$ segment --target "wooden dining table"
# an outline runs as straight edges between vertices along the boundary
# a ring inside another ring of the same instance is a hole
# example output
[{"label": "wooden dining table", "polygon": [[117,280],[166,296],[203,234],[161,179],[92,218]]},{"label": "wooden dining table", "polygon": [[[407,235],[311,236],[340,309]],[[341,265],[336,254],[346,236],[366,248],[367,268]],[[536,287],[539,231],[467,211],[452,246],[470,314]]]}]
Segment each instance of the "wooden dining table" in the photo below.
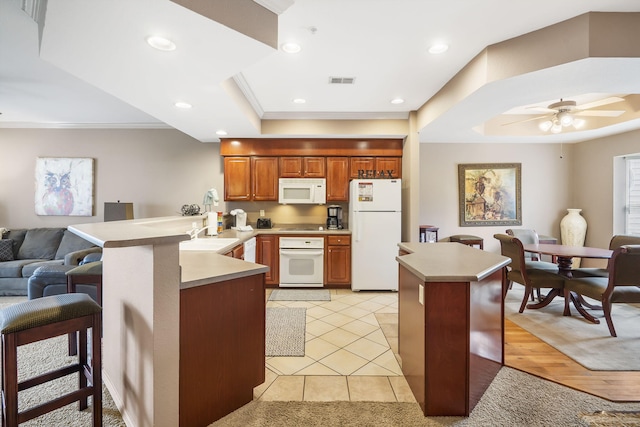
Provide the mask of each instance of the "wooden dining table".
[{"label": "wooden dining table", "polygon": [[[613,251],[608,249],[580,246],[576,246],[552,244],[524,244],[523,248],[527,252],[549,255],[557,259],[558,269],[558,273],[563,276],[568,280],[572,280],[572,260],[574,257],[583,258],[607,259],[611,258]],[[571,315],[569,304],[571,302],[582,316],[590,322],[598,324],[599,320],[586,311],[585,307],[592,309],[602,309],[602,307],[588,303],[582,296],[576,293],[560,289],[552,289],[544,299],[538,303],[527,305],[527,308],[537,309],[547,306],[557,295],[563,295],[565,299],[565,305],[563,314],[567,317]]]}]

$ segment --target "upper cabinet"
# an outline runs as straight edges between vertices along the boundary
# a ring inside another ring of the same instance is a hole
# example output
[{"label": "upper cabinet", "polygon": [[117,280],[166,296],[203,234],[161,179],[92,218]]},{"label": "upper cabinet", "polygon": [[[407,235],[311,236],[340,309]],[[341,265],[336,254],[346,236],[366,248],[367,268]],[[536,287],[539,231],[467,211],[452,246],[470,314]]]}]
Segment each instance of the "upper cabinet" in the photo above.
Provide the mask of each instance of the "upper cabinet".
[{"label": "upper cabinet", "polygon": [[349,157],[327,157],[326,161],[327,173],[326,187],[327,202],[349,201]]},{"label": "upper cabinet", "polygon": [[355,179],[384,178],[401,178],[402,157],[350,157],[350,178]]},{"label": "upper cabinet", "polygon": [[224,200],[239,201],[251,201],[251,157],[224,157]]},{"label": "upper cabinet", "polygon": [[288,156],[279,158],[280,174],[280,178],[324,178],[326,175],[326,168],[325,157],[300,157]]},{"label": "upper cabinet", "polygon": [[224,201],[278,201],[278,157],[250,157],[246,156],[238,157],[224,157]]}]

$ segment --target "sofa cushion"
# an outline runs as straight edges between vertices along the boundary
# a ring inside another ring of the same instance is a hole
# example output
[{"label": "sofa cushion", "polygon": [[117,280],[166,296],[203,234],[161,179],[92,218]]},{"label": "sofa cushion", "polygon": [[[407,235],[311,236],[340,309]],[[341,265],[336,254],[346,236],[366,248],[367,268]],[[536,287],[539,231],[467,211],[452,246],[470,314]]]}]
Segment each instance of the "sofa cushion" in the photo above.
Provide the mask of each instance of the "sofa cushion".
[{"label": "sofa cushion", "polygon": [[35,270],[43,266],[55,266],[52,268],[56,268],[64,265],[62,260],[32,260],[32,262],[23,266],[22,271],[22,277],[27,278],[34,274]]},{"label": "sofa cushion", "polygon": [[18,252],[18,259],[45,259],[50,260],[54,259],[64,233],[64,229],[58,228],[36,228],[27,230],[24,240]]},{"label": "sofa cushion", "polygon": [[9,239],[0,239],[0,261],[10,261],[14,260],[13,245],[13,240]]},{"label": "sofa cushion", "polygon": [[14,243],[13,247],[14,255],[14,259],[17,259],[18,255],[18,251],[23,242],[26,235],[27,229],[17,229],[15,230],[9,230],[4,236],[5,239],[11,239]]},{"label": "sofa cushion", "polygon": [[77,251],[82,250],[88,249],[97,246],[84,239],[68,230],[65,230],[62,239],[58,248],[54,259],[58,260],[60,259],[64,259],[66,254]]},{"label": "sofa cushion", "polygon": [[[0,278],[23,278],[23,268],[28,265],[35,263],[41,262],[43,260],[31,259],[26,260],[17,260],[2,262],[0,264]],[[31,268],[31,273],[33,270]]]}]

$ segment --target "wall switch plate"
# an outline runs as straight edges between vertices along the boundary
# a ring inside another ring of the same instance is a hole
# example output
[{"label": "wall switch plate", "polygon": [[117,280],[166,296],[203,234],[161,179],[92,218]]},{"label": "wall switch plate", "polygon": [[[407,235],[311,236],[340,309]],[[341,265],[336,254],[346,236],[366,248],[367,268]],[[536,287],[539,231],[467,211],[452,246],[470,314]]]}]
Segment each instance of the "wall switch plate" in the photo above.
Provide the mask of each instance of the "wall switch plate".
[{"label": "wall switch plate", "polygon": [[419,286],[419,303],[422,305],[424,305],[424,287],[421,283]]},{"label": "wall switch plate", "polygon": [[260,217],[264,217],[265,215],[265,211],[261,209],[260,212]]}]

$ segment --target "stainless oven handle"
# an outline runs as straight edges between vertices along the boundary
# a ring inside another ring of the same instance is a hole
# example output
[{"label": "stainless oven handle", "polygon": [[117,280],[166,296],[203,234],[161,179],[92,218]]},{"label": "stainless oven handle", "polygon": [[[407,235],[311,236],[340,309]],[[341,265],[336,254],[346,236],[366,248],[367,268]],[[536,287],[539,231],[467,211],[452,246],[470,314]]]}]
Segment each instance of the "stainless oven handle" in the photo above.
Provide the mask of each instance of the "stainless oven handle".
[{"label": "stainless oven handle", "polygon": [[280,255],[294,255],[314,256],[321,255],[325,254],[323,250],[313,251],[315,250],[301,249],[280,249]]}]

